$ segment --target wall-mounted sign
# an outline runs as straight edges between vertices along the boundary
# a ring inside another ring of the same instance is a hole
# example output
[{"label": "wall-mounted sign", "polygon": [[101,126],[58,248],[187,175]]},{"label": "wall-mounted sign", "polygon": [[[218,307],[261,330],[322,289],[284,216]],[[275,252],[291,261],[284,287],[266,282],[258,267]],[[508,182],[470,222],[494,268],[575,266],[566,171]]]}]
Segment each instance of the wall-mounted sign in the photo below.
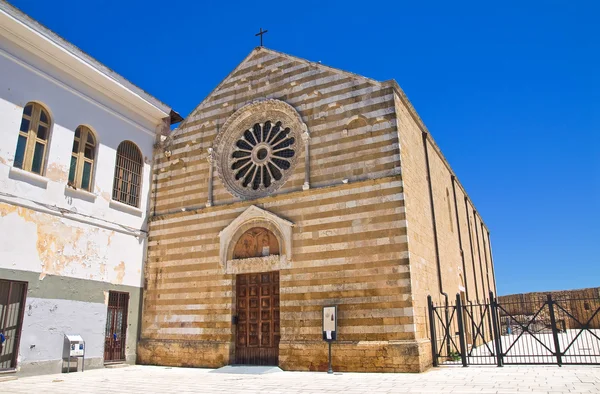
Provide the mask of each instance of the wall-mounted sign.
[{"label": "wall-mounted sign", "polygon": [[323,309],[323,340],[328,341],[332,341],[337,339],[337,306],[324,306]]}]

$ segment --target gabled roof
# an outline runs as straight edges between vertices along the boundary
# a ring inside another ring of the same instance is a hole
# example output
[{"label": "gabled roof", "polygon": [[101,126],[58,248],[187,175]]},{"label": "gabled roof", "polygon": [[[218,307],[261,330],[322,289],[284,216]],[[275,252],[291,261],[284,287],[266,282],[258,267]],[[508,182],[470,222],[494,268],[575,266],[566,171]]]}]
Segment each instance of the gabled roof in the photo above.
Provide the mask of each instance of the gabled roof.
[{"label": "gabled roof", "polygon": [[363,79],[375,85],[382,85],[386,83],[362,76],[358,74],[346,71],[336,68],[324,65],[319,62],[315,62],[264,47],[259,46],[254,48],[217,86],[187,115],[182,123],[177,127],[179,128],[183,127],[188,119],[205,105],[213,94],[219,91],[219,90],[230,78],[234,74],[257,55],[263,53],[272,54],[296,62],[303,63],[329,71],[338,74],[343,74],[350,77]]},{"label": "gabled roof", "polygon": [[181,116],[170,107],[144,91],[120,75],[113,71],[58,35],[3,0],[0,0],[0,35],[14,42],[104,94],[150,118],[163,118],[169,116],[172,124],[182,120]]}]

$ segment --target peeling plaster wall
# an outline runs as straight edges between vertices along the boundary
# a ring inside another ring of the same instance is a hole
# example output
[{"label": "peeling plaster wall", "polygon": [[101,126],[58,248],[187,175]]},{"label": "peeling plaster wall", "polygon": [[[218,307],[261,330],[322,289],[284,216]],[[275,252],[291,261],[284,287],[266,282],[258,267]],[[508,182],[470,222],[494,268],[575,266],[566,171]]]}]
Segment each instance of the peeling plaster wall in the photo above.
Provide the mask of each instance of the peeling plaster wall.
[{"label": "peeling plaster wall", "polygon": [[[89,366],[102,366],[108,290],[126,291],[130,294],[127,359],[134,361],[139,313],[139,299],[146,245],[145,229],[151,186],[151,165],[155,132],[163,124],[159,119],[155,125],[85,84],[7,40],[0,41],[0,169],[0,278],[27,281],[29,285],[17,368],[22,372],[31,373],[59,372],[63,333],[82,334],[88,345]],[[18,133],[24,105],[32,101],[40,102],[49,111],[52,123],[42,177],[25,174],[13,168]],[[140,207],[136,209],[120,208],[111,201],[117,147],[123,140],[131,140],[141,149],[144,161]],[[86,125],[96,134],[97,146],[92,193],[77,193],[66,186],[75,129],[80,125]],[[56,278],[64,279],[57,288]]]}]

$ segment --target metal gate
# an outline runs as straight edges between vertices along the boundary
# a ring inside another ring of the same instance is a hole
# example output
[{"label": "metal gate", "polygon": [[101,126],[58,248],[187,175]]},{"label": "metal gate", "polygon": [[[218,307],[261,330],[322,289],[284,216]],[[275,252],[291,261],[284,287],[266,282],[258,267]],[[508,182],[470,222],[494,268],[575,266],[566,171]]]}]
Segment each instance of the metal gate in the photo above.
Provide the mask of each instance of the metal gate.
[{"label": "metal gate", "polygon": [[458,293],[455,302],[441,305],[434,304],[430,295],[428,303],[432,352],[434,366],[453,364],[473,365],[542,364],[583,364],[600,365],[600,297],[588,298],[561,297],[553,299],[551,295],[535,300],[500,303],[490,292],[490,298],[481,302],[464,302]]},{"label": "metal gate", "polygon": [[0,280],[0,370],[6,370],[16,368],[18,353],[27,289],[27,283],[4,280]]},{"label": "metal gate", "polygon": [[109,291],[109,301],[107,315],[104,354],[104,362],[116,362],[125,361],[127,321],[129,296],[129,293]]}]

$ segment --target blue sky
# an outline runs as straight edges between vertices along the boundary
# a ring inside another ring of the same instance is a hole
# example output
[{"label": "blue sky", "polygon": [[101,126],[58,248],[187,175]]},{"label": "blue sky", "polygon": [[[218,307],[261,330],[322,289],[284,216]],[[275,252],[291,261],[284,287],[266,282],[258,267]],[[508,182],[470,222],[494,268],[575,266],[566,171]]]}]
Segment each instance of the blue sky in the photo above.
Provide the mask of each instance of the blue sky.
[{"label": "blue sky", "polygon": [[445,154],[490,229],[499,294],[600,286],[600,29],[600,1],[441,2],[417,1],[362,2],[354,1],[255,1],[249,2],[153,1],[11,0],[14,5],[186,116],[259,42],[254,35],[260,27],[268,30],[264,46],[379,80],[397,79]]}]

